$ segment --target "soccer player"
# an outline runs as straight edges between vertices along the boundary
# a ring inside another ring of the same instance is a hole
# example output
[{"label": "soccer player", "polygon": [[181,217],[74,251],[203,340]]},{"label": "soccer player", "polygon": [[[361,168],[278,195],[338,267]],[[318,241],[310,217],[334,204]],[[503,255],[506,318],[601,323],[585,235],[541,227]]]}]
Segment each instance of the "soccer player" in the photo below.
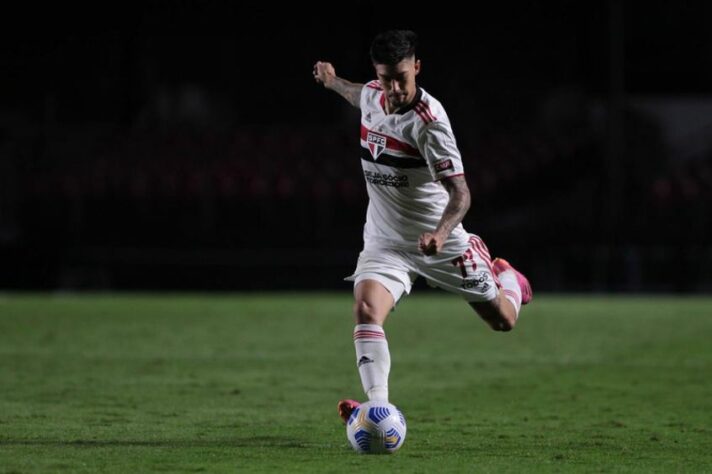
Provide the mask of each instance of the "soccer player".
[{"label": "soccer player", "polygon": [[[495,331],[509,331],[515,326],[521,306],[532,301],[532,291],[528,280],[504,259],[491,259],[487,246],[478,236],[466,232],[461,223],[470,205],[470,193],[465,179],[462,161],[448,117],[440,102],[415,83],[422,64],[415,56],[416,36],[412,31],[394,30],[378,34],[371,44],[370,55],[378,79],[364,84],[353,83],[337,76],[331,63],[319,61],[314,65],[313,76],[317,83],[340,94],[352,105],[361,109],[361,160],[369,201],[363,237],[364,243],[354,274],[346,279],[354,282],[354,314],[356,325],[353,334],[357,364],[364,390],[369,400],[388,401],[388,377],[390,369],[390,356],[383,325],[389,313],[404,293],[409,294],[414,279],[421,275],[429,284],[461,296]],[[346,421],[359,402],[343,399],[338,405],[339,415]]]}]

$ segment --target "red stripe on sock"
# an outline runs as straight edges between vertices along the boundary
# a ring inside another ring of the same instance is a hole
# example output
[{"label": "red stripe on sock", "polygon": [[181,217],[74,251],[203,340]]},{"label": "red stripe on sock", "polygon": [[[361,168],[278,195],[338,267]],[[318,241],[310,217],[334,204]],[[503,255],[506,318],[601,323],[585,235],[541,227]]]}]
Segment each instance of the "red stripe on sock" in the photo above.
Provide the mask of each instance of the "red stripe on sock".
[{"label": "red stripe on sock", "polygon": [[385,335],[386,334],[372,331],[359,331],[354,333],[354,339],[373,338],[378,338],[385,339]]},{"label": "red stripe on sock", "polygon": [[521,300],[521,297],[514,292],[514,291],[506,289],[503,289],[504,294],[513,297],[516,301],[517,299]]}]

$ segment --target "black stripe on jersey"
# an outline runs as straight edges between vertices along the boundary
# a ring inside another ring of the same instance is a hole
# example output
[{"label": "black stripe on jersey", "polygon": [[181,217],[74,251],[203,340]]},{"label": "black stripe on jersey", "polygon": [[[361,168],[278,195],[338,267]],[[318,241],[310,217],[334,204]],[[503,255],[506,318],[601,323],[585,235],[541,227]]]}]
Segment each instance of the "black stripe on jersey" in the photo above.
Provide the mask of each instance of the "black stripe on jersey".
[{"label": "black stripe on jersey", "polygon": [[399,157],[382,152],[375,161],[369,151],[361,148],[361,158],[362,160],[378,164],[398,168],[415,168],[426,167],[427,165],[426,161],[422,159]]}]

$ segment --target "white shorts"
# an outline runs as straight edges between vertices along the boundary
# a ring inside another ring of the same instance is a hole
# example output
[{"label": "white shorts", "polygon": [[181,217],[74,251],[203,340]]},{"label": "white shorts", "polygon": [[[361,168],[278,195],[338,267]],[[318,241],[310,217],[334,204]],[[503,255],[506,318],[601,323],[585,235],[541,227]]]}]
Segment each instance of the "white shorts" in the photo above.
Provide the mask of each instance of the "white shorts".
[{"label": "white shorts", "polygon": [[413,283],[418,276],[424,277],[429,285],[460,295],[468,302],[490,301],[496,298],[500,284],[493,271],[489,252],[483,241],[476,235],[470,233],[469,246],[464,252],[448,252],[447,247],[436,256],[425,256],[417,252],[412,252],[390,248],[366,248],[360,253],[355,273],[345,279],[354,282],[354,286],[364,280],[371,279],[380,282],[392,295],[396,304],[404,292],[409,295]]}]

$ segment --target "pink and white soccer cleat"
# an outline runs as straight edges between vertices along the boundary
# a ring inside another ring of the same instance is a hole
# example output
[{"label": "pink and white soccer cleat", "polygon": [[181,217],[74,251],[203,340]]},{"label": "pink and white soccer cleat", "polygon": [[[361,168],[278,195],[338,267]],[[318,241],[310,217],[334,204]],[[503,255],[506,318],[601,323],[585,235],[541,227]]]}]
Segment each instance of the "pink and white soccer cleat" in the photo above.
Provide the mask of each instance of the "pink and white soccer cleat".
[{"label": "pink and white soccer cleat", "polygon": [[521,305],[527,305],[533,298],[533,293],[529,282],[527,278],[504,259],[502,258],[496,258],[491,262],[496,275],[508,270],[512,270],[515,274],[522,293]]},{"label": "pink and white soccer cleat", "polygon": [[337,407],[339,416],[343,419],[344,423],[348,422],[352,412],[361,404],[355,400],[345,399],[340,401],[339,400]]}]

